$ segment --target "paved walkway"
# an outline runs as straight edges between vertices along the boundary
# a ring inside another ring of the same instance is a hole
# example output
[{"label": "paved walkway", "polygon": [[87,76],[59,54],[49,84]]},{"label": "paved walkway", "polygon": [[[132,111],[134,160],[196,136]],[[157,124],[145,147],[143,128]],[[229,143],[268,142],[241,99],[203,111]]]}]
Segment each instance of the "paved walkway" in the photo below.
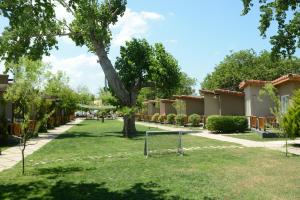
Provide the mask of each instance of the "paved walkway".
[{"label": "paved walkway", "polygon": [[[29,141],[27,146],[25,150],[25,156],[31,155],[31,154],[39,149],[51,141],[55,138],[69,129],[74,125],[79,123],[83,121],[82,119],[76,119],[75,121],[48,131],[48,133],[40,133],[38,138],[35,138]],[[2,155],[0,155],[0,172],[6,169],[8,169],[12,167],[22,160],[21,155],[21,151],[19,146],[14,146],[16,147],[11,147],[3,151],[2,150]]]},{"label": "paved walkway", "polygon": [[[260,147],[278,150],[285,152],[285,141],[272,141],[264,142],[241,139],[228,136],[226,136],[218,134],[212,134],[210,131],[206,130],[201,130],[197,131],[193,130],[193,133],[190,133],[190,135],[203,137],[207,138],[212,139],[239,144],[245,147]],[[158,128],[163,130],[174,131],[191,131],[191,129],[184,127],[180,128],[164,125],[152,123],[142,122],[136,122],[136,124],[138,124],[149,127]],[[295,154],[300,155],[300,149],[298,148],[289,147],[289,152]],[[298,140],[290,140],[289,139],[288,144],[296,144],[294,143],[300,144],[300,139],[296,139]]]}]

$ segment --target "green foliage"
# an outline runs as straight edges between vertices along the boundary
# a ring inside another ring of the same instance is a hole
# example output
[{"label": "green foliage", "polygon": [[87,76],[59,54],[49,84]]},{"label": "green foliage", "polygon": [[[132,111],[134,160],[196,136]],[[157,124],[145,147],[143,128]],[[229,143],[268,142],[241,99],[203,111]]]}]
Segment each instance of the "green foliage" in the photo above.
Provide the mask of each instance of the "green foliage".
[{"label": "green foliage", "polygon": [[195,127],[199,126],[201,118],[200,115],[196,114],[193,114],[189,116],[188,119],[189,123],[191,123],[193,127]]},{"label": "green foliage", "polygon": [[151,118],[151,121],[154,122],[159,122],[159,120],[158,120],[160,116],[160,114],[159,113],[155,113]]},{"label": "green foliage", "polygon": [[76,93],[78,94],[78,100],[81,104],[88,105],[92,104],[94,99],[94,95],[91,94],[88,88],[89,87],[83,86],[79,86],[77,89]]},{"label": "green foliage", "polygon": [[175,124],[176,120],[175,122],[176,114],[171,114],[173,113],[167,115],[167,123],[170,124]]},{"label": "green foliage", "polygon": [[287,133],[288,137],[292,138],[299,137],[300,135],[300,90],[299,90],[297,91],[296,91],[292,99],[287,112],[284,116],[282,126],[285,132]]},{"label": "green foliage", "polygon": [[188,115],[182,114],[178,114],[175,118],[176,124],[180,126],[184,126],[186,122],[187,116]]},{"label": "green foliage", "polygon": [[73,113],[77,108],[77,104],[81,103],[81,98],[73,89],[72,90],[68,84],[69,80],[68,77],[62,72],[60,71],[56,74],[48,74],[48,81],[46,85],[45,86],[45,92],[48,96],[53,97],[57,99],[55,107],[58,109],[64,109],[67,113],[68,114]]},{"label": "green foliage", "polygon": [[119,103],[116,97],[112,95],[112,94],[109,90],[104,88],[100,88],[99,94],[99,98],[102,100],[102,104],[104,105],[108,105],[117,106],[119,105]]},{"label": "green foliage", "polygon": [[215,69],[212,73],[207,75],[201,85],[202,89],[209,89],[211,90],[220,88],[225,89],[235,90],[239,90],[239,85],[241,81],[248,80],[273,80],[283,75],[291,73],[300,73],[300,59],[294,57],[290,59],[280,59],[272,62],[271,54],[265,51],[258,54],[253,50],[241,50],[243,51],[234,52],[226,56],[222,62],[217,65]]},{"label": "green foliage", "polygon": [[[18,118],[24,120],[27,118],[31,120],[41,120],[45,113],[41,111],[43,102],[41,90],[43,82],[45,78],[45,74],[46,66],[40,61],[32,61],[27,58],[22,58],[19,63],[8,63],[9,69],[14,75],[14,84],[10,85],[5,94],[4,95],[5,100],[14,103],[14,110],[15,118]],[[23,126],[28,126],[27,124]]]},{"label": "green foliage", "polygon": [[160,123],[164,123],[167,119],[167,116],[165,115],[160,115],[158,119],[158,120]]},{"label": "green foliage", "polygon": [[179,83],[180,83],[181,74],[178,62],[171,54],[167,52],[165,48],[161,43],[158,43],[154,45],[154,58],[153,63],[151,69],[151,74],[152,78],[151,82],[154,84],[154,88],[156,89],[157,96],[161,98],[169,98],[174,94],[175,94],[179,87],[180,87]]},{"label": "green foliage", "polygon": [[[261,36],[265,37],[268,30],[272,24],[272,22],[276,20],[277,26],[277,34],[270,37],[270,42],[273,46],[272,51],[274,57],[278,58],[281,56],[290,56],[294,54],[296,50],[300,45],[300,39],[299,25],[300,15],[299,11],[300,3],[299,1],[295,1],[277,0],[267,1],[259,1],[260,7],[260,21],[259,28]],[[253,0],[243,0],[244,6],[243,15],[248,14],[251,9],[253,5]]]},{"label": "green foliage", "polygon": [[140,90],[145,87],[151,88],[157,96],[164,98],[172,96],[178,88],[180,79],[180,69],[178,63],[172,55],[167,52],[162,44],[156,44],[152,47],[145,39],[133,39],[133,40],[126,42],[125,46],[122,46],[120,50],[120,57],[118,57],[116,62],[115,67],[120,78],[124,84],[127,90],[132,94],[138,95],[139,94],[146,96],[152,95],[150,91],[142,91],[146,93],[140,93]]},{"label": "green foliage", "polygon": [[180,79],[178,88],[176,92],[177,95],[191,95],[195,93],[195,90],[193,88],[196,84],[197,80],[194,78],[189,77],[186,73],[182,72],[180,74]]},{"label": "green foliage", "polygon": [[240,132],[244,132],[247,130],[248,126],[248,122],[246,117],[238,116],[209,116],[207,119],[206,128],[211,131],[213,131],[219,133],[229,133]]}]

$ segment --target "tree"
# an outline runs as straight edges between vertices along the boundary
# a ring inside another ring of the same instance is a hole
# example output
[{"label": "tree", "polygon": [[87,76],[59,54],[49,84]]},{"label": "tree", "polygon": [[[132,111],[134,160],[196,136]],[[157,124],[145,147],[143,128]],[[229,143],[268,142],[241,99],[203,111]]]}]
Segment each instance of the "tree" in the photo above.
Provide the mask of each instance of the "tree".
[{"label": "tree", "polygon": [[[285,57],[289,57],[294,54],[296,50],[300,45],[300,27],[299,29],[300,14],[299,10],[300,2],[296,0],[290,0],[292,1],[284,0],[272,0],[270,1],[263,0],[259,1],[261,14],[260,17],[260,22],[259,29],[262,37],[266,38],[266,33],[269,28],[274,20],[276,20],[278,28],[276,35],[270,37],[270,42],[273,46],[272,49],[272,53],[277,59],[281,55]],[[242,15],[248,14],[254,4],[253,5],[253,0],[243,0],[244,8]]]},{"label": "tree", "polygon": [[205,89],[216,89],[220,88],[222,89],[239,90],[239,83],[245,80],[249,80],[253,79],[258,80],[273,80],[283,75],[290,73],[300,73],[300,59],[295,57],[291,57],[290,59],[284,59],[272,60],[270,52],[264,51],[258,54],[253,50],[242,50],[237,52],[233,52],[225,57],[223,61],[222,61],[216,66],[214,71],[206,76],[204,80],[201,84],[201,87]]},{"label": "tree", "polygon": [[298,136],[300,136],[300,90],[299,90],[295,92],[292,99],[291,100],[288,110],[283,119],[283,128],[290,138],[294,138]]},{"label": "tree", "polygon": [[102,104],[105,105],[119,106],[120,105],[117,98],[114,96],[112,94],[108,89],[104,88],[100,88],[99,94],[99,98],[102,100]]},{"label": "tree", "polygon": [[[97,56],[110,86],[123,106],[132,106],[132,97],[121,80],[108,57],[108,55],[111,39],[111,35],[110,26],[116,23],[119,17],[124,14],[126,7],[126,0],[105,0],[101,1],[93,0],[89,1],[71,0],[55,0],[51,1],[47,0],[41,0],[37,1],[27,0],[22,1],[14,0],[2,0],[0,6],[0,14],[9,20],[9,24],[5,29],[0,39],[0,57],[7,62],[14,60],[18,60],[22,56],[26,55],[32,59],[41,59],[43,55],[49,55],[52,48],[57,48],[57,36],[65,36],[70,38],[79,46],[87,46],[89,50]],[[55,12],[55,7],[58,3],[62,6],[70,13],[74,16],[74,20],[69,24],[64,20],[57,19]]]},{"label": "tree", "polygon": [[193,88],[196,84],[197,80],[194,78],[189,77],[186,73],[182,72],[180,74],[180,80],[178,88],[176,92],[176,94],[181,95],[191,95],[195,93],[195,90]]},{"label": "tree", "polygon": [[83,86],[79,86],[77,89],[76,93],[78,94],[78,99],[79,97],[78,101],[82,104],[87,105],[91,104],[94,99],[94,98],[93,94],[91,94],[88,88],[89,87]]},{"label": "tree", "polygon": [[66,116],[73,113],[77,108],[79,103],[81,103],[80,100],[80,95],[68,86],[69,80],[65,73],[64,73],[60,71],[56,74],[48,74],[47,82],[45,86],[44,93],[49,96],[53,97],[57,100],[54,105],[53,105],[56,112],[56,113],[61,112],[60,114],[66,115]]},{"label": "tree", "polygon": [[271,112],[276,118],[276,119],[280,133],[277,134],[280,134],[284,132],[286,140],[286,157],[288,153],[287,144],[288,134],[289,133],[285,131],[284,126],[284,120],[285,114],[282,109],[280,100],[278,96],[278,91],[271,83],[267,83],[259,92],[259,96],[260,98],[266,96],[268,96],[271,100],[273,102],[274,106],[269,108]]},{"label": "tree", "polygon": [[156,90],[158,94],[163,94],[166,96],[172,95],[177,90],[180,77],[180,70],[178,63],[172,55],[167,52],[162,44],[156,44],[152,47],[145,39],[134,39],[125,43],[127,44],[121,47],[120,52],[120,57],[117,58],[115,66],[117,73],[124,84],[131,97],[130,100],[130,104],[126,105],[127,108],[122,110],[125,111],[123,132],[126,134],[131,133],[135,133],[135,121],[134,112],[136,109],[139,92],[146,86],[150,86]]},{"label": "tree", "polygon": [[43,101],[41,90],[42,85],[45,66],[41,61],[32,61],[26,58],[22,58],[19,63],[10,63],[7,65],[14,76],[14,84],[9,86],[4,96],[6,100],[12,102],[14,105],[14,112],[16,117],[19,118],[21,126],[21,133],[20,140],[22,148],[21,147],[22,159],[22,174],[26,173],[25,172],[25,157],[24,155],[27,144],[27,142],[31,137],[36,136],[38,130],[43,120],[47,117],[47,113],[41,112]]}]

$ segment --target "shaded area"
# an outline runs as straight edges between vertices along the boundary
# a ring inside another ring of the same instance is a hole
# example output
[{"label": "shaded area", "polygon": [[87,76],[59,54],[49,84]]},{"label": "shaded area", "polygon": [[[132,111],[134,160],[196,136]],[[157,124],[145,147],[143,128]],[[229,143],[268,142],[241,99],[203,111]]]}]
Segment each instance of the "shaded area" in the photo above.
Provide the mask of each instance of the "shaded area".
[{"label": "shaded area", "polygon": [[6,148],[16,146],[20,143],[20,140],[17,138],[13,136],[10,135],[4,138],[2,136],[0,139],[0,148],[4,148],[2,147]]},{"label": "shaded area", "polygon": [[296,144],[291,144],[291,146],[296,148],[300,148],[300,143],[294,143]]},{"label": "shaded area", "polygon": [[[127,189],[118,191],[113,191],[108,188],[104,182],[100,183],[86,183],[82,182],[80,183],[60,181],[55,182],[55,184],[47,184],[43,182],[40,181],[36,182],[32,182],[24,184],[1,184],[0,187],[1,188],[0,199],[42,199],[49,199],[64,200],[68,199],[77,200],[98,200],[102,199],[113,200],[145,200],[149,199],[154,200],[162,200],[166,199],[173,200],[184,200],[181,197],[168,195],[169,190],[163,189],[157,184],[152,182],[146,183],[137,183]],[[48,192],[43,194],[42,195],[40,191],[44,190],[46,187]],[[206,197],[202,199],[211,199],[213,198]]]}]

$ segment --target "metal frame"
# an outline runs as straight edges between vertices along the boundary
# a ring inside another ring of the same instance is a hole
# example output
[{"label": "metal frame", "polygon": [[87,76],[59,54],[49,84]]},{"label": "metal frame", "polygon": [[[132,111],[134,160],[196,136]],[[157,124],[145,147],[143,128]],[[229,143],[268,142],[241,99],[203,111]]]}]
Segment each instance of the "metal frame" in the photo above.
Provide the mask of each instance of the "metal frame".
[{"label": "metal frame", "polygon": [[181,155],[182,157],[184,153],[183,148],[182,137],[183,131],[146,131],[144,147],[144,155],[145,155],[147,159],[149,155],[149,150],[148,139],[149,133],[178,133],[179,137],[178,138],[178,142],[177,153]]}]

